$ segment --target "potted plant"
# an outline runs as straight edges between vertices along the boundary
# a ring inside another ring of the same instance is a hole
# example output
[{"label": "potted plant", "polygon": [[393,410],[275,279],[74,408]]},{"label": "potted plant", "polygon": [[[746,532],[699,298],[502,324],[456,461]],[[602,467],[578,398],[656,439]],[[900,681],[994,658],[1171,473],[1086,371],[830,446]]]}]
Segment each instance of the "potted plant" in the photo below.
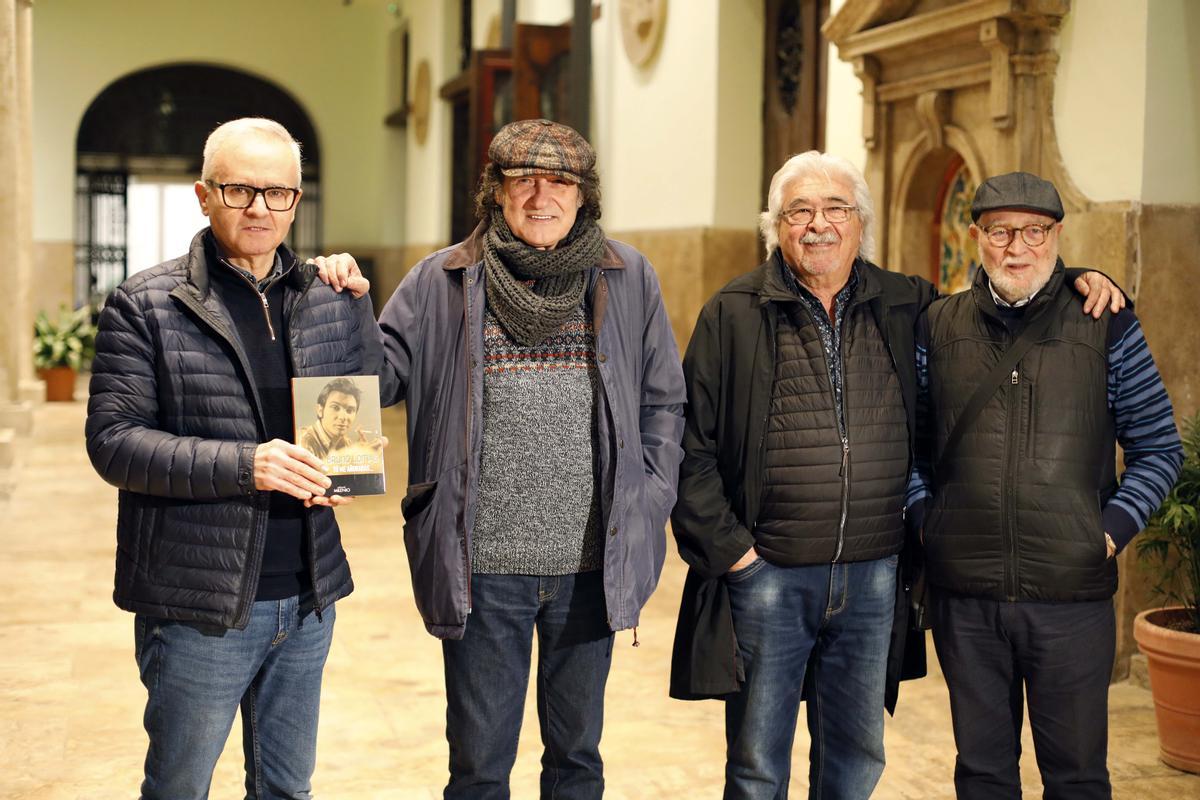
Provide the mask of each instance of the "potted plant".
[{"label": "potted plant", "polygon": [[1180,478],[1159,509],[1151,518],[1150,526],[1138,542],[1138,556],[1150,568],[1155,591],[1173,605],[1141,612],[1135,620],[1134,635],[1140,650],[1146,655],[1155,707],[1162,761],[1174,767],[1191,772],[1200,772],[1200,600],[1200,416],[1200,411],[1184,424],[1184,462]]},{"label": "potted plant", "polygon": [[84,306],[74,311],[69,310],[64,303],[60,308],[57,320],[53,322],[42,310],[35,320],[33,343],[34,365],[46,385],[46,401],[69,401],[73,399],[76,372],[89,365],[94,355],[96,328],[92,322],[92,310],[90,306]]}]

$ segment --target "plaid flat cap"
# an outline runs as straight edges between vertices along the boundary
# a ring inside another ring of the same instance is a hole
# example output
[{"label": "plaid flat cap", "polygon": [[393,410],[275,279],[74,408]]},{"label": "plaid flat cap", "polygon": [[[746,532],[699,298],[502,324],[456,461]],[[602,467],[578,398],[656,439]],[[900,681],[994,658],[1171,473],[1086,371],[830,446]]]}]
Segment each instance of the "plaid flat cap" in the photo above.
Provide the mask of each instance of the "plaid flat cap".
[{"label": "plaid flat cap", "polygon": [[989,178],[978,187],[971,208],[972,221],[977,222],[985,212],[1000,209],[1021,209],[1044,214],[1060,222],[1065,214],[1059,194],[1052,183],[1032,174],[1024,172],[1014,172]]},{"label": "plaid flat cap", "polygon": [[517,121],[506,125],[497,132],[488,149],[489,160],[498,166],[504,175],[512,177],[536,174],[553,174],[580,184],[582,175],[592,168],[595,162],[595,152],[587,141],[571,127],[543,119]]}]

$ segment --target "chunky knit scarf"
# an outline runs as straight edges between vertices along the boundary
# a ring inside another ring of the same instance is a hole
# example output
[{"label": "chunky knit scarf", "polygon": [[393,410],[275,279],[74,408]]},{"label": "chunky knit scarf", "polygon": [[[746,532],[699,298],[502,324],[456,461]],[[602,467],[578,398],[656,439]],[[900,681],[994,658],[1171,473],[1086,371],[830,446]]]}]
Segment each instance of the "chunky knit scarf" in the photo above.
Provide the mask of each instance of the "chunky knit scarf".
[{"label": "chunky knit scarf", "polygon": [[[491,213],[491,224],[484,237],[483,245],[487,303],[507,333],[518,343],[527,347],[535,346],[559,328],[568,316],[582,301],[586,288],[587,270],[597,265],[603,253],[604,237],[602,230],[589,215],[580,214],[568,235],[553,250],[539,250],[514,237],[499,208]],[[529,279],[534,281],[532,286],[525,284]]]}]

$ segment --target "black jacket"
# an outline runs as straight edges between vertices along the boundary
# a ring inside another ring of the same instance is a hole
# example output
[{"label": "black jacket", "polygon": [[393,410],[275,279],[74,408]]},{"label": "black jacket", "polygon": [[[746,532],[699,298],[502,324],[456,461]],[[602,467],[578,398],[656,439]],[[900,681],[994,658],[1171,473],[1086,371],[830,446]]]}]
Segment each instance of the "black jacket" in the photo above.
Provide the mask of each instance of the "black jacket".
[{"label": "black jacket", "polygon": [[[727,590],[721,576],[756,542],[751,532],[758,513],[764,482],[762,442],[772,391],[778,305],[763,288],[769,271],[780,269],[775,257],[725,286],[703,307],[683,362],[689,403],[683,443],[685,452],[672,526],[681,554],[690,567],[684,590],[672,661],[671,696],[683,699],[718,697],[738,690],[737,650]],[[925,280],[887,271],[860,259],[858,265],[862,290],[889,352],[900,383],[911,442],[915,432],[916,389],[914,331],[917,318],[935,296],[934,287]],[[912,648],[904,647],[909,621],[904,579],[899,581],[889,664],[888,706],[892,709],[901,672],[914,678],[924,674],[924,637],[916,636]]]},{"label": "black jacket", "polygon": [[[194,238],[188,254],[133,276],[112,293],[100,316],[86,426],[87,451],[98,474],[119,489],[114,602],[123,609],[152,616],[245,628],[255,596],[264,546],[270,494],[254,488],[253,463],[256,446],[264,440],[265,422],[244,349],[227,310],[210,287],[209,271],[218,266],[207,228]],[[279,248],[286,269],[283,310],[288,326],[287,350],[294,376],[377,373],[382,353],[369,299],[354,300],[315,280],[315,268],[299,264],[289,249]],[[304,519],[312,583],[318,612],[353,589],[335,517],[329,508],[311,508]]]}]

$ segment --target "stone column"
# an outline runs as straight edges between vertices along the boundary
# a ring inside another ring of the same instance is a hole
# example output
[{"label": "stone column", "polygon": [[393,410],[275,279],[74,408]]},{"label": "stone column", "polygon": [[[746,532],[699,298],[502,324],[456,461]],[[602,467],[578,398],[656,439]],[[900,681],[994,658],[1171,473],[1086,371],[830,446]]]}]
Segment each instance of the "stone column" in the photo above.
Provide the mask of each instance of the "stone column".
[{"label": "stone column", "polygon": [[[22,45],[18,36],[18,3],[25,14],[29,12],[28,0],[0,0],[0,264],[14,270],[7,273],[9,291],[4,303],[5,312],[0,327],[0,370],[4,374],[0,386],[0,475],[12,460],[12,435],[29,434],[32,428],[32,411],[30,403],[20,401],[20,380],[31,373],[22,373],[22,366],[29,370],[31,333],[28,318],[29,266],[23,279],[20,264],[22,241],[31,246],[31,237],[22,232],[22,220],[28,221],[28,211],[22,212],[21,205],[29,203],[28,191],[22,196],[23,174],[28,168],[22,166],[22,129],[23,119],[18,97],[18,75]],[[0,498],[7,492],[7,481],[0,479]]]},{"label": "stone column", "polygon": [[14,315],[10,324],[15,328],[17,385],[18,399],[38,402],[44,395],[43,383],[35,377],[32,359],[33,290],[34,284],[33,207],[33,158],[32,135],[33,105],[32,55],[33,39],[33,0],[16,0],[16,86],[18,141],[18,169],[16,191],[18,214],[17,255],[13,302]]},{"label": "stone column", "polygon": [[[0,0],[0,264],[13,265],[17,260],[19,229],[18,167],[20,143],[16,85],[17,59],[16,24],[16,0]],[[16,400],[19,377],[19,368],[16,356],[19,345],[14,317],[11,300],[5,302],[6,312],[0,328],[0,369],[3,373],[3,384],[0,388],[0,406]],[[1,420],[0,427],[5,427]]]}]

